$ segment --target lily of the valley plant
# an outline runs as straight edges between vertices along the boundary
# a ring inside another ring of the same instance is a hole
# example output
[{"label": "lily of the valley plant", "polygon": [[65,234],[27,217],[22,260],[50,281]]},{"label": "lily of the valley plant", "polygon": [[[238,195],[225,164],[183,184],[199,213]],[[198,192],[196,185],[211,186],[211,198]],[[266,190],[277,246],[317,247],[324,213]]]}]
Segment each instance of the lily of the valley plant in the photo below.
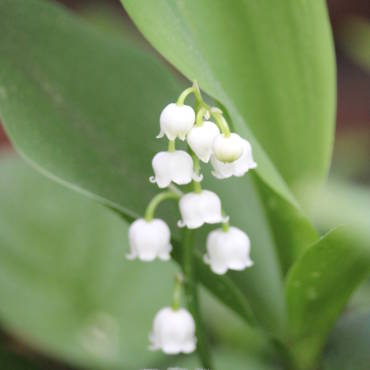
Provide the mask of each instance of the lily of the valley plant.
[{"label": "lily of the valley plant", "polygon": [[[210,232],[207,238],[204,260],[215,274],[224,274],[229,270],[243,270],[253,265],[250,255],[250,240],[245,232],[229,224],[229,217],[223,209],[220,198],[216,193],[202,188],[201,184],[202,178],[200,162],[207,163],[211,162],[213,168],[212,173],[217,179],[224,179],[233,176],[241,176],[257,166],[253,159],[251,146],[247,140],[232,132],[221,110],[205,103],[201,95],[198,85],[195,81],[192,86],[183,91],[175,103],[168,104],[163,110],[160,116],[160,132],[157,138],[167,137],[168,141],[168,150],[157,153],[152,160],[154,175],[149,179],[161,189],[169,188],[157,194],[148,204],[144,218],[138,219],[130,225],[129,234],[130,252],[126,258],[152,262],[157,258],[164,261],[170,260],[171,247],[169,226],[162,220],[155,217],[156,208],[163,200],[172,199],[177,201],[182,219],[178,221],[177,226],[195,230],[205,224],[221,224],[221,227]],[[191,313],[184,308],[180,308],[180,296],[182,277],[177,276],[172,306],[161,309],[155,316],[150,341],[152,350],[161,350],[167,354],[190,353],[196,349],[195,321]],[[196,112],[191,106],[183,104],[190,94],[194,94],[197,108]],[[187,141],[187,151],[176,149],[176,139]],[[176,186],[190,184],[194,184],[192,191],[184,192]],[[184,271],[185,285],[191,281],[191,277]],[[192,258],[187,263],[192,264]]]}]

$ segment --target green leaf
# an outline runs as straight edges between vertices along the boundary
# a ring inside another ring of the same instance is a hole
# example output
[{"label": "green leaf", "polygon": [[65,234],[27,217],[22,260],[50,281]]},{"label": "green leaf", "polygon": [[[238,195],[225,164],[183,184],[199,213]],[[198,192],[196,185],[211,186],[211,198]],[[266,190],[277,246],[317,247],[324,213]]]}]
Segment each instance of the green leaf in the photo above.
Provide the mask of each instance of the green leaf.
[{"label": "green leaf", "polygon": [[294,356],[302,369],[311,369],[315,360],[324,343],[327,336],[349,298],[358,285],[370,273],[370,250],[368,240],[346,227],[341,227],[324,236],[318,243],[309,248],[293,266],[288,276],[286,284],[286,300],[290,329],[290,336],[289,340],[293,349]]},{"label": "green leaf", "polygon": [[244,0],[235,1],[213,0],[159,0],[152,2],[141,0],[121,0],[129,14],[145,36],[170,62],[190,79],[197,79],[204,90],[227,108],[237,130],[251,141],[258,164],[257,172],[265,182],[288,199],[293,200],[283,181],[286,181],[297,193],[301,185],[308,181],[317,181],[324,177],[330,160],[333,134],[335,106],[335,79],[334,56],[330,29],[324,0],[272,2],[267,0],[252,1]]},{"label": "green leaf", "polygon": [[157,263],[149,264],[127,261],[124,255],[128,250],[127,225],[108,210],[64,189],[45,179],[14,158],[1,159],[0,196],[0,320],[4,326],[34,346],[56,357],[61,357],[72,363],[94,368],[108,368],[131,369],[154,366],[166,360],[166,355],[148,350],[148,334],[152,325],[152,320],[157,310],[171,303],[175,267],[170,263]]},{"label": "green leaf", "polygon": [[267,186],[255,175],[256,187],[258,190],[265,209],[266,217],[273,236],[280,264],[284,275],[288,272],[290,267],[306,248],[318,240],[318,234],[301,209],[295,207],[273,191]]},{"label": "green leaf", "polygon": [[357,311],[345,313],[331,334],[325,351],[322,368],[324,370],[368,370],[370,361],[370,312],[355,312]]},{"label": "green leaf", "polygon": [[[162,108],[179,93],[181,87],[164,66],[149,54],[140,51],[125,43],[118,37],[100,32],[69,15],[57,6],[34,0],[5,0],[0,3],[0,115],[10,138],[18,150],[43,172],[84,193],[131,216],[136,216],[143,211],[147,202],[155,192],[154,186],[148,186],[148,178],[152,173],[150,159],[164,145],[158,140],[152,140],[158,133],[157,118]],[[136,196],[129,195],[128,189],[135,189]]]}]

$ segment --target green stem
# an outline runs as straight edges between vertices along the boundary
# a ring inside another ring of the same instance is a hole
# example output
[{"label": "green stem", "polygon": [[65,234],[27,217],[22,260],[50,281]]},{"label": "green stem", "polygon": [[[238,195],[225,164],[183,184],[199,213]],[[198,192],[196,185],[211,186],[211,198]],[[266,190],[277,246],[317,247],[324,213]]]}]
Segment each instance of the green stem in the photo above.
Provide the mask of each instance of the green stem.
[{"label": "green stem", "polygon": [[177,310],[180,308],[181,304],[181,296],[182,290],[183,278],[182,274],[178,273],[175,278],[175,286],[174,288],[172,306],[173,310]]},{"label": "green stem", "polygon": [[[230,227],[229,220],[227,221],[222,223],[222,228],[224,232],[228,232]],[[226,217],[227,216],[225,211],[222,208],[222,214],[225,219]]]},{"label": "green stem", "polygon": [[[189,148],[188,150],[190,153],[192,157],[193,161],[193,167],[194,171],[198,176],[200,172],[200,165],[198,157],[197,157],[193,151]],[[196,193],[200,193],[202,190],[201,183],[197,181],[193,180],[193,185],[195,194]]]},{"label": "green stem", "polygon": [[169,140],[168,145],[168,151],[170,152],[174,152],[176,150],[175,145],[175,140]]},{"label": "green stem", "polygon": [[222,228],[224,232],[228,232],[230,227],[229,222],[224,222],[226,223],[222,223]]},{"label": "green stem", "polygon": [[184,275],[185,291],[187,306],[193,317],[196,325],[197,347],[197,351],[203,367],[206,369],[214,369],[212,363],[208,347],[208,345],[201,318],[198,294],[198,284],[195,269],[194,253],[193,249],[194,245],[193,231],[188,229],[184,229],[183,240],[183,256],[182,267]]},{"label": "green stem", "polygon": [[197,101],[203,105],[204,104],[205,104],[201,95],[201,93],[198,82],[195,79],[193,82],[192,90],[193,88],[194,95]]},{"label": "green stem", "polygon": [[229,126],[226,120],[223,116],[221,111],[217,110],[211,110],[211,115],[214,117],[217,124],[221,131],[224,135],[225,137],[229,137],[231,133],[230,130]]},{"label": "green stem", "polygon": [[166,192],[159,193],[153,197],[151,201],[149,203],[145,211],[145,220],[149,222],[153,219],[155,211],[159,204],[163,201],[169,199],[178,199],[181,197],[176,192],[170,191],[164,191]]},{"label": "green stem", "polygon": [[207,108],[203,107],[201,107],[198,111],[197,113],[195,127],[198,127],[202,125],[203,123],[203,118],[207,110]]},{"label": "green stem", "polygon": [[180,95],[177,100],[176,104],[179,106],[185,105],[184,104],[185,100],[187,97],[189,95],[194,92],[194,90],[193,86],[184,90]]}]

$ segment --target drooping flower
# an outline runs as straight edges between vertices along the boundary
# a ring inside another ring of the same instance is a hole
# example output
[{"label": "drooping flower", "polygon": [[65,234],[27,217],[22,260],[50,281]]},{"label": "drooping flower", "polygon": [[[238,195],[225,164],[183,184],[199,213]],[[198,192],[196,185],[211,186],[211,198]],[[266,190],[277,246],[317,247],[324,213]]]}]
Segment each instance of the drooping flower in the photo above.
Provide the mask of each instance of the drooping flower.
[{"label": "drooping flower", "polygon": [[179,228],[185,226],[190,229],[194,229],[199,227],[206,223],[211,224],[223,222],[228,219],[222,216],[221,202],[217,194],[211,191],[203,190],[199,193],[193,192],[188,193],[182,196],[179,203],[180,211],[182,218],[178,223]]},{"label": "drooping flower", "polygon": [[213,142],[213,148],[214,156],[220,161],[226,163],[234,162],[236,160],[240,158],[243,153],[243,140],[238,134],[232,133],[228,136],[223,135],[225,134],[221,134],[216,137]]},{"label": "drooping flower", "polygon": [[182,140],[185,140],[187,134],[193,126],[195,121],[195,113],[192,107],[187,105],[178,105],[175,103],[170,103],[165,107],[161,113],[160,118],[160,132],[157,138],[162,138],[165,134],[169,140],[174,140],[178,138]]},{"label": "drooping flower", "polygon": [[156,258],[163,260],[169,260],[172,247],[170,243],[170,230],[167,224],[162,219],[152,219],[150,222],[142,218],[136,220],[130,225],[129,234],[130,254],[126,257],[131,260],[137,258],[143,261],[152,261]]},{"label": "drooping flower", "polygon": [[226,231],[219,229],[210,232],[207,238],[207,253],[204,257],[205,262],[210,265],[211,270],[217,274],[224,274],[228,269],[235,270],[242,270],[253,265],[253,261],[251,260],[249,255],[250,251],[250,241],[247,235],[241,230],[235,227],[229,227],[228,231]]},{"label": "drooping flower", "polygon": [[251,169],[258,167],[252,156],[252,149],[250,143],[246,140],[243,139],[242,142],[243,150],[242,154],[240,158],[234,161],[229,163],[225,163],[217,159],[215,155],[211,155],[211,162],[213,169],[212,173],[215,177],[219,179],[223,179],[228,178],[232,176],[240,177],[242,176]]},{"label": "drooping flower", "polygon": [[163,188],[168,187],[171,182],[181,185],[190,183],[192,180],[201,181],[202,176],[195,173],[193,169],[193,161],[191,157],[187,152],[181,150],[177,150],[172,152],[164,151],[157,153],[152,160],[152,165],[154,172],[154,176],[150,178],[150,181],[157,184],[159,188]]},{"label": "drooping flower", "polygon": [[153,324],[153,329],[149,336],[150,342],[150,350],[162,350],[164,353],[169,354],[190,353],[194,351],[196,347],[195,324],[193,317],[187,310],[182,308],[175,310],[169,307],[164,307],[155,316]]},{"label": "drooping flower", "polygon": [[200,160],[208,164],[212,153],[213,147],[213,143],[215,139],[220,133],[220,132],[216,124],[210,121],[204,121],[201,126],[194,126],[189,132],[187,137],[187,141],[190,147]]}]

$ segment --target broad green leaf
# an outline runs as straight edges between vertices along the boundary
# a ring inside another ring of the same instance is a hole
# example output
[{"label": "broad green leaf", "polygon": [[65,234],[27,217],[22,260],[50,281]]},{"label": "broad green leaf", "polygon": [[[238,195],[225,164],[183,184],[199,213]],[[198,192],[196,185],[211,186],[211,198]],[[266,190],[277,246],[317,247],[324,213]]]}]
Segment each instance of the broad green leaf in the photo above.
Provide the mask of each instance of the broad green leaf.
[{"label": "broad green leaf", "polygon": [[262,201],[264,205],[266,216],[277,248],[276,249],[282,270],[285,275],[291,266],[307,247],[318,240],[318,235],[316,231],[305,215],[300,209],[295,207],[273,191],[267,186],[256,176],[255,181]]},{"label": "broad green leaf", "polygon": [[332,332],[325,350],[322,368],[324,370],[366,370],[369,368],[370,360],[370,312],[358,312],[354,311],[345,313]]},{"label": "broad green leaf", "polygon": [[34,346],[76,364],[84,365],[88,368],[102,368],[133,369],[153,366],[167,359],[163,354],[148,351],[148,334],[151,328],[153,317],[157,310],[171,302],[174,274],[176,270],[172,263],[155,263],[149,264],[127,261],[124,256],[127,251],[127,225],[108,210],[62,188],[43,178],[18,160],[9,158],[0,160],[0,294],[1,298],[0,319],[4,326]]},{"label": "broad green leaf", "polygon": [[230,114],[236,129],[251,140],[258,163],[257,172],[266,183],[289,199],[292,199],[283,181],[286,181],[297,193],[302,183],[318,181],[324,176],[328,167],[332,145],[335,105],[335,79],[334,56],[330,29],[324,0],[287,0],[282,2],[238,0],[233,1],[215,0],[159,0],[150,2],[143,0],[121,0],[125,8],[144,35],[170,62],[190,79],[197,79],[208,94],[224,104]]},{"label": "broad green leaf", "polygon": [[[34,0],[5,0],[0,3],[0,114],[9,135],[19,152],[41,172],[76,190],[88,195],[117,210],[130,219],[142,214],[147,203],[157,189],[146,180],[151,174],[150,161],[155,152],[164,148],[165,143],[154,139],[158,131],[158,116],[164,105],[174,100],[182,88],[166,68],[153,57],[118,38],[95,30],[54,5]],[[285,325],[282,273],[278,262],[277,242],[283,245],[291,245],[288,239],[293,239],[295,221],[286,224],[286,240],[277,239],[270,228],[274,221],[269,216],[269,207],[265,207],[263,195],[259,195],[260,190],[248,175],[243,178],[226,181],[209,181],[205,185],[219,192],[226,210],[231,213],[232,223],[247,231],[251,238],[255,266],[244,273],[222,277],[214,276],[198,257],[198,273],[203,284],[225,303],[245,318],[249,317],[249,304],[255,313],[259,322],[270,331],[281,334]],[[162,215],[173,224],[179,216],[173,209],[164,205]],[[313,241],[311,231],[301,234],[310,235],[299,245],[302,249]],[[292,207],[291,217],[303,217],[298,209]],[[271,189],[269,202],[274,204],[275,193]],[[311,230],[310,224],[305,220],[307,230]],[[181,253],[174,253],[179,261]],[[204,238],[199,245],[204,249]],[[173,229],[175,237],[180,233]],[[280,213],[274,209],[275,216]]]},{"label": "broad green leaf", "polygon": [[[19,151],[44,172],[95,198],[132,216],[136,216],[143,211],[147,202],[155,192],[154,186],[148,186],[148,178],[151,174],[151,156],[163,147],[163,143],[153,139],[158,133],[158,117],[161,109],[178,94],[181,87],[162,64],[149,54],[137,50],[130,44],[125,45],[121,38],[100,32],[75,19],[56,6],[43,1],[29,0],[5,0],[0,2],[0,115],[9,136]],[[136,195],[128,194],[128,189],[135,189]]]},{"label": "broad green leaf", "polygon": [[323,345],[328,334],[354,290],[359,284],[370,273],[370,251],[368,239],[347,227],[341,227],[327,234],[316,244],[309,248],[293,266],[288,276],[286,284],[286,300],[290,329],[290,341],[294,354],[302,369],[310,369]]}]

